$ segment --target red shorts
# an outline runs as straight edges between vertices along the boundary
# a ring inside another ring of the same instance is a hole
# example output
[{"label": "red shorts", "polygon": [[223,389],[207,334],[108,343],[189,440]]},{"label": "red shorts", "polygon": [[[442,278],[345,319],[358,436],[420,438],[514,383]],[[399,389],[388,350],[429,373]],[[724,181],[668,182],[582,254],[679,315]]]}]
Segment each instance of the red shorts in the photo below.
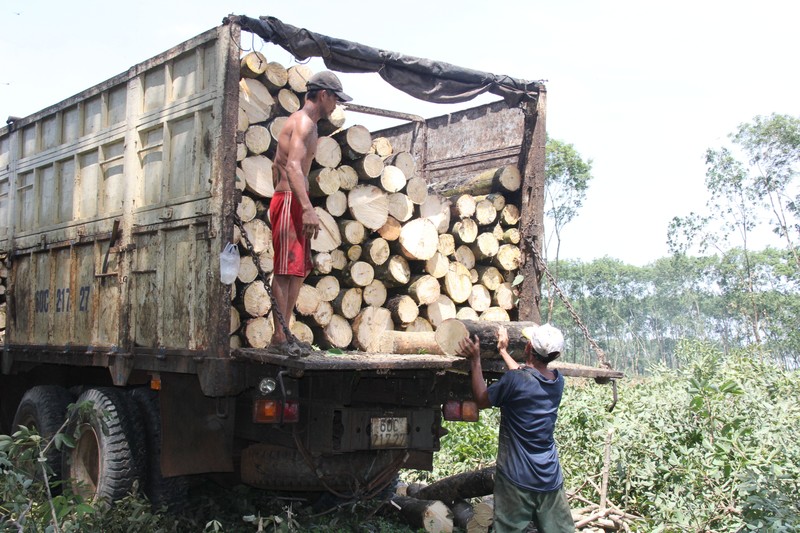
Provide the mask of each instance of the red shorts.
[{"label": "red shorts", "polygon": [[302,208],[298,202],[294,201],[292,191],[274,192],[270,203],[269,214],[272,227],[272,233],[274,253],[274,274],[305,277],[309,274],[312,268],[310,241],[303,233],[302,214]]}]

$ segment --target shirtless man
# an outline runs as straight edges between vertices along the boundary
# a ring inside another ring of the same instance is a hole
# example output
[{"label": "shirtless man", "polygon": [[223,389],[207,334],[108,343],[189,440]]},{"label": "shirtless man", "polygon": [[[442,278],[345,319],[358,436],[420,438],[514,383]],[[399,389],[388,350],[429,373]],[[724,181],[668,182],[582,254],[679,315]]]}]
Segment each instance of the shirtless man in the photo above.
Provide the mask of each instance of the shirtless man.
[{"label": "shirtless man", "polygon": [[312,76],[307,83],[308,90],[303,108],[292,114],[282,128],[273,165],[273,181],[275,192],[270,204],[269,213],[272,224],[274,255],[274,271],[272,290],[277,306],[273,313],[274,333],[270,345],[277,348],[288,341],[278,317],[279,311],[287,326],[304,280],[311,271],[310,241],[318,234],[320,221],[308,197],[308,175],[315,152],[318,137],[317,122],[330,116],[338,102],[346,102],[352,99],[342,91],[341,81],[331,71],[323,71]]}]

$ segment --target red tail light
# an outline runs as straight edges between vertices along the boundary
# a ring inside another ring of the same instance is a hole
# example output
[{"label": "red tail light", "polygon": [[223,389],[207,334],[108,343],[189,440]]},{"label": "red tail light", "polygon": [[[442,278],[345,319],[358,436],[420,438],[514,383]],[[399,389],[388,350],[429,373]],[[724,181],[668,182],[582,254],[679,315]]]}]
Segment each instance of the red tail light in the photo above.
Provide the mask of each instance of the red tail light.
[{"label": "red tail light", "polygon": [[254,404],[253,422],[258,423],[295,423],[299,421],[299,404],[295,401],[288,401],[284,403],[279,400],[271,399],[257,399]]},{"label": "red tail light", "polygon": [[478,421],[478,409],[477,404],[473,401],[469,401],[449,400],[443,406],[443,419],[450,421],[466,421],[473,422]]}]

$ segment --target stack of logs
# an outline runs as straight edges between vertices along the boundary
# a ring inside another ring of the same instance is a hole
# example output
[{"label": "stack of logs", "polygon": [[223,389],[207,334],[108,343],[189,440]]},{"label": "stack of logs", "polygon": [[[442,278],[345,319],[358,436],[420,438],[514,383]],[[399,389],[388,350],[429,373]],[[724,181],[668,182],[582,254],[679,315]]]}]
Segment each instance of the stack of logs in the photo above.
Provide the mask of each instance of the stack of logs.
[{"label": "stack of logs", "polygon": [[[514,318],[517,296],[514,282],[520,262],[519,207],[510,201],[522,180],[515,165],[485,171],[463,185],[441,194],[432,194],[425,180],[417,174],[416,162],[409,152],[394,150],[387,138],[374,138],[364,126],[355,125],[342,130],[345,112],[339,107],[328,120],[319,123],[320,135],[309,181],[309,194],[321,221],[320,235],[311,242],[314,270],[301,289],[294,316],[289,318],[290,327],[297,339],[327,348],[353,348],[369,352],[394,351],[384,345],[386,331],[432,332],[446,319],[506,321]],[[279,133],[288,115],[302,107],[310,71],[302,64],[287,69],[254,51],[242,57],[237,145],[237,188],[243,193],[237,210],[257,257],[251,257],[240,243],[242,259],[238,278],[231,294],[231,346],[266,347],[273,332],[272,318],[266,318],[271,306],[264,283],[257,279],[256,260],[265,272],[272,272],[273,258],[268,208],[273,193],[272,163]],[[237,228],[234,233],[235,242],[242,240]]]}]

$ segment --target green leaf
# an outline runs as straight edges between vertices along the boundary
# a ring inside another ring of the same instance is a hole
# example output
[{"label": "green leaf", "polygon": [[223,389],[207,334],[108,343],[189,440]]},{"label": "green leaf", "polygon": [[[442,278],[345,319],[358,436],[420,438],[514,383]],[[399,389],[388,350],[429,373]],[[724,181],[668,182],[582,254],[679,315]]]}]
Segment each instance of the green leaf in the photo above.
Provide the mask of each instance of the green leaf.
[{"label": "green leaf", "polygon": [[327,354],[332,355],[342,355],[344,354],[343,350],[342,350],[338,348],[330,348],[327,350]]},{"label": "green leaf", "polygon": [[516,286],[520,284],[524,281],[524,276],[518,273],[512,282],[512,287]]}]

